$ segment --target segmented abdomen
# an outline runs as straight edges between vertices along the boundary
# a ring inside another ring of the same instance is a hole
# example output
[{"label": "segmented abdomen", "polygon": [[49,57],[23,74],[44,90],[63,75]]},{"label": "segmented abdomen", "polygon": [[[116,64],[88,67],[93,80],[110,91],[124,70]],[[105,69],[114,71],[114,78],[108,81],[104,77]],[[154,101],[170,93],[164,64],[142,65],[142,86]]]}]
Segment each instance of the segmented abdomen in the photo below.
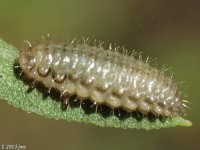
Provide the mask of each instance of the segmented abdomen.
[{"label": "segmented abdomen", "polygon": [[170,77],[166,77],[162,71],[150,66],[148,62],[145,62],[140,59],[135,59],[133,55],[122,54],[117,51],[111,49],[105,50],[101,47],[89,46],[86,44],[64,44],[49,42],[44,42],[20,52],[19,63],[23,71],[31,78],[38,82],[42,82],[46,87],[57,89],[63,96],[74,95],[76,94],[79,99],[83,101],[87,99],[91,100],[96,105],[104,104],[113,109],[117,108],[121,108],[128,112],[139,111],[144,114],[146,114],[150,112],[156,115],[160,115],[169,117],[178,115],[181,108],[182,101],[180,98],[180,93],[177,89],[177,87]]}]

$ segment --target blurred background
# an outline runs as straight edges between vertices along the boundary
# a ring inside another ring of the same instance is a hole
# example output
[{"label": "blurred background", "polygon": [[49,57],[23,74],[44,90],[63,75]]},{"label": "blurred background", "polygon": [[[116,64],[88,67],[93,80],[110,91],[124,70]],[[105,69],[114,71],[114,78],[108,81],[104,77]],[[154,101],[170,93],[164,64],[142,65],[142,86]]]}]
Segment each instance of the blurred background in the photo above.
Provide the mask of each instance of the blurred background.
[{"label": "blurred background", "polygon": [[77,37],[90,37],[124,46],[128,49],[142,52],[144,56],[149,55],[154,58],[157,56],[160,68],[164,63],[168,69],[171,67],[177,82],[180,82],[180,88],[190,102],[191,110],[188,110],[186,118],[193,122],[193,126],[188,128],[184,127],[180,127],[147,131],[143,130],[129,129],[102,128],[95,126],[60,120],[47,119],[35,114],[29,114],[21,110],[15,108],[4,101],[0,100],[0,144],[18,144],[27,146],[27,149],[34,150],[53,150],[57,149],[62,150],[89,150],[93,149],[98,150],[109,150],[113,149],[118,150],[141,149],[156,150],[171,149],[176,150],[191,149],[195,150],[200,149],[200,99],[199,101],[200,72],[200,1],[196,0],[153,0],[149,1],[145,0],[86,0],[82,1],[58,0],[48,0],[23,1],[20,0],[16,1],[0,1],[0,37],[5,41],[20,49],[23,40],[28,40],[32,41],[40,39],[42,35],[49,33],[60,36],[64,36],[69,35]]}]

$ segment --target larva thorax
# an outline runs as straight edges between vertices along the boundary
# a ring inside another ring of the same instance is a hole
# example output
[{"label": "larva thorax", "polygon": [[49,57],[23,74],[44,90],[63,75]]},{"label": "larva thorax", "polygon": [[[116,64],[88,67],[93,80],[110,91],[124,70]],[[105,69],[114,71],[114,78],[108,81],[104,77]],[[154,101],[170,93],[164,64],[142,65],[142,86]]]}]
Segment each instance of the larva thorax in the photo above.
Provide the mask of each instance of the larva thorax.
[{"label": "larva thorax", "polygon": [[83,42],[82,44],[60,43],[55,43],[51,41],[45,41],[47,42],[40,43],[33,47],[30,47],[20,52],[19,63],[22,70],[28,77],[33,79],[34,81],[43,83],[48,88],[54,88],[58,90],[63,97],[68,97],[71,95],[75,95],[82,101],[88,99],[96,105],[104,104],[113,109],[120,108],[128,112],[138,111],[145,115],[150,112],[157,116],[161,115],[168,117],[177,116],[181,110],[183,101],[182,103],[180,92],[178,90],[176,85],[171,78],[164,75],[164,71],[160,71],[155,68],[150,66],[148,62],[145,62],[140,59],[135,59],[134,56],[118,52],[120,51],[109,49],[105,50],[102,46],[90,46]]}]

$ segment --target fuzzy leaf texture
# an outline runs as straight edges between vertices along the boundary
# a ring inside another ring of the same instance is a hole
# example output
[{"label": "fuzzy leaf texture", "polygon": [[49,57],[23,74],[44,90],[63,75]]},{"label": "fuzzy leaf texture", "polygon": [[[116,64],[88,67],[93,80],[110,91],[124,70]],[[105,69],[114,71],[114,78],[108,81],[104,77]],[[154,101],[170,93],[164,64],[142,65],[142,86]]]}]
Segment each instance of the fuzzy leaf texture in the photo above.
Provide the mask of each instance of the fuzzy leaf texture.
[{"label": "fuzzy leaf texture", "polygon": [[148,120],[146,117],[141,120],[135,119],[134,117],[130,117],[125,119],[120,119],[113,115],[105,118],[101,114],[97,113],[87,114],[84,111],[81,107],[74,108],[68,107],[67,110],[61,110],[59,102],[53,101],[49,96],[44,100],[42,94],[35,89],[29,93],[27,93],[28,85],[25,85],[22,80],[17,79],[13,71],[13,65],[15,61],[18,57],[18,50],[11,45],[7,43],[0,39],[0,99],[6,101],[10,104],[14,106],[30,113],[35,113],[43,116],[49,118],[53,118],[57,120],[62,119],[69,121],[74,121],[91,124],[97,125],[103,127],[131,128],[151,130],[149,129],[157,129],[170,127],[181,126],[190,126],[193,124],[188,120],[186,120],[181,117],[169,118],[165,119],[165,121],[161,121],[160,119],[156,119],[153,121]]}]

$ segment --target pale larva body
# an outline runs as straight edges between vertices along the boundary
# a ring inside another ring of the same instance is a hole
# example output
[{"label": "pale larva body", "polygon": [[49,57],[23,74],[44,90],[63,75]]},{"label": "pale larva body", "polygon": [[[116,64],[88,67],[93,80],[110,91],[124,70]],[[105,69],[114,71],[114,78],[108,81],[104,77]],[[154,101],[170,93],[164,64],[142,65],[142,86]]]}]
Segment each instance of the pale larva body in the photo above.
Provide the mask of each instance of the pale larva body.
[{"label": "pale larva body", "polygon": [[164,75],[164,72],[150,66],[148,62],[145,62],[140,59],[135,59],[134,56],[120,53],[116,50],[109,49],[105,50],[102,46],[89,46],[85,43],[80,44],[62,43],[55,43],[51,41],[46,41],[20,51],[19,64],[22,70],[28,77],[33,79],[34,81],[43,83],[48,88],[56,88],[64,98],[73,95],[75,95],[82,101],[89,99],[91,101],[96,105],[104,104],[113,109],[120,108],[128,112],[140,111],[143,114],[152,113],[157,116],[162,115],[162,116],[171,117],[179,115],[182,107],[183,101],[175,83],[173,82],[171,78]]}]

